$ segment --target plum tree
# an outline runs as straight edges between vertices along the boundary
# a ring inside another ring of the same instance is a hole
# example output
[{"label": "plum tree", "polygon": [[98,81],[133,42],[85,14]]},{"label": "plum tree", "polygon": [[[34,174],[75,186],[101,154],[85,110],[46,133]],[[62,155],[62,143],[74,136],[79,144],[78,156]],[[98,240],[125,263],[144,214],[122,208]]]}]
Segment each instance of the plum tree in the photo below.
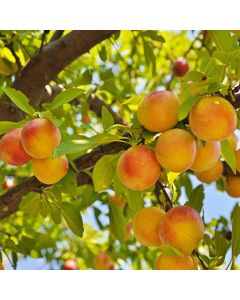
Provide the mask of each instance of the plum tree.
[{"label": "plum tree", "polygon": [[21,128],[17,128],[10,131],[3,136],[0,141],[0,160],[4,161],[6,163],[14,166],[18,166],[22,165],[26,163],[30,160],[30,156],[26,153],[22,145],[21,140],[21,136],[22,130]]},{"label": "plum tree", "polygon": [[192,170],[196,172],[200,172],[205,171],[211,168],[216,164],[219,159],[221,150],[220,143],[221,142],[207,142],[202,146],[197,146],[196,156],[192,166],[191,165],[191,170]]},{"label": "plum tree", "polygon": [[154,151],[148,146],[138,145],[139,146],[134,146],[130,148],[122,154],[118,161],[117,170],[119,178],[125,186],[130,189],[138,191],[142,191],[150,187],[155,184],[158,179],[160,175],[160,167],[157,161]]},{"label": "plum tree", "polygon": [[165,214],[166,213],[162,210],[158,208],[154,207],[148,207],[142,209],[138,211],[134,217],[133,224],[133,229],[135,237],[139,242],[146,246],[158,246],[162,245],[162,243],[159,236],[159,228]]},{"label": "plum tree", "polygon": [[191,256],[175,256],[177,255],[167,256],[166,254],[162,253],[158,258],[155,264],[155,269],[158,270],[196,270],[198,269],[197,265]]},{"label": "plum tree", "polygon": [[180,58],[177,58],[174,62],[172,70],[173,68],[173,74],[178,77],[182,77],[185,76],[189,69],[189,65],[187,60],[183,57],[178,57]]},{"label": "plum tree", "polygon": [[189,117],[189,121],[190,127],[193,133],[200,139],[207,141],[219,141],[224,139],[228,137],[233,133],[236,128],[237,124],[237,116],[233,106],[229,102],[223,98],[218,96],[205,96],[200,99],[192,108]]},{"label": "plum tree", "polygon": [[139,105],[137,111],[137,117],[139,122],[147,129],[154,132],[162,132],[175,126],[178,121],[178,115],[179,101],[176,95],[170,91],[157,91],[150,94],[146,95]]},{"label": "plum tree", "polygon": [[165,168],[169,171],[176,172],[183,172],[187,170],[192,167],[194,161],[196,156],[196,143],[194,139],[191,134],[186,131],[181,129],[176,128],[166,131],[160,135],[157,141],[155,151],[157,159],[160,165]]},{"label": "plum tree", "polygon": [[227,176],[226,186],[226,190],[229,195],[234,198],[239,198],[240,196],[240,177],[238,176],[229,176],[228,178]]},{"label": "plum tree", "polygon": [[23,127],[22,132],[21,139],[24,150],[32,157],[38,159],[42,159],[50,157],[52,154],[53,149],[57,147],[60,143],[61,139],[61,135],[59,129],[51,122],[47,119],[42,118],[38,118],[29,122]]},{"label": "plum tree", "polygon": [[204,225],[202,220],[198,212],[194,209],[190,207],[186,206],[179,206],[171,209],[167,212],[162,221],[160,228],[160,236],[161,240],[164,244],[168,244],[172,246],[186,255],[190,255],[193,250],[197,248],[203,236],[204,232]]},{"label": "plum tree", "polygon": [[63,178],[66,174],[68,170],[69,166],[68,161],[65,155],[64,155],[57,158],[53,159],[51,157],[43,159],[32,159],[32,169],[34,174],[39,181],[45,184],[53,184],[57,182]]}]

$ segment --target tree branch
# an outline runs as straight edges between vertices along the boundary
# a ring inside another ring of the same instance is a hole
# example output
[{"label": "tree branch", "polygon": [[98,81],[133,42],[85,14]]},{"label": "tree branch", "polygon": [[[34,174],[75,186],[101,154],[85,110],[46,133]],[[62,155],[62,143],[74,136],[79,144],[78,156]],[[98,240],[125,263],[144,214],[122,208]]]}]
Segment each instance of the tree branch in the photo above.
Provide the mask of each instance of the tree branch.
[{"label": "tree branch", "polygon": [[[90,30],[80,31],[76,30],[61,38],[54,41],[43,47],[42,51],[32,58],[25,68],[22,71],[20,76],[16,80],[13,85],[14,88],[23,92],[30,100],[31,105],[38,107],[40,103],[45,86],[58,75],[57,74],[78,57],[87,52],[94,46],[105,39],[111,36],[115,31],[111,30]],[[21,120],[24,116],[23,112],[18,110],[13,103],[10,102],[6,95],[0,99],[0,120],[17,121]]]},{"label": "tree branch", "polygon": [[[35,177],[31,177],[24,181],[22,183],[8,191],[0,197],[0,219],[2,219],[9,216],[17,211],[22,197],[28,193],[32,191],[41,192],[50,185],[46,185],[38,181]],[[126,149],[131,145],[119,142],[114,142],[108,144],[97,147],[90,152],[85,154],[78,158],[74,161],[78,170],[77,179],[78,185],[88,184],[92,184],[92,179],[85,173],[81,171],[92,168],[101,157],[107,154],[114,154]]]}]

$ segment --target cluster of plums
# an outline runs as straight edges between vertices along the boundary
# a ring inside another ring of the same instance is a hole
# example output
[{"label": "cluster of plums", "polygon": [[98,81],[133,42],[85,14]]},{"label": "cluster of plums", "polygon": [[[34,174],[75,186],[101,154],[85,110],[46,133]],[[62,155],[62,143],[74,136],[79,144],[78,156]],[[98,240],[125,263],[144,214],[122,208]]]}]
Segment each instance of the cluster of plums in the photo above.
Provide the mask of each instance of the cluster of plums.
[{"label": "cluster of plums", "polygon": [[65,155],[59,157],[54,159],[52,157],[52,151],[60,144],[61,138],[61,134],[58,128],[50,121],[44,118],[37,118],[26,123],[24,127],[11,130],[2,137],[0,141],[0,160],[1,160],[10,165],[17,166],[23,165],[31,160],[32,162],[32,170],[37,179],[44,184],[53,184],[57,182],[65,176],[68,170],[68,161]]},{"label": "cluster of plums", "polygon": [[[200,180],[206,183],[210,183],[219,179],[223,174],[223,165],[220,159],[221,148],[220,141],[228,139],[232,148],[236,152],[237,164],[237,170],[240,171],[240,151],[236,150],[237,144],[237,138],[234,134],[237,124],[237,116],[233,106],[228,101],[221,97],[217,96],[202,96],[192,108],[189,115],[189,125],[186,129],[174,128],[178,122],[178,117],[179,101],[177,96],[173,93],[169,91],[157,91],[145,96],[138,106],[137,117],[140,124],[148,130],[160,134],[157,138],[155,150],[146,145],[139,145],[133,146],[124,152],[119,159],[117,169],[119,178],[125,186],[132,190],[141,191],[145,190],[155,184],[162,174],[162,168],[172,172],[179,173],[192,170]],[[226,189],[231,196],[236,197],[240,197],[240,177],[236,176],[227,178],[227,185]]]}]

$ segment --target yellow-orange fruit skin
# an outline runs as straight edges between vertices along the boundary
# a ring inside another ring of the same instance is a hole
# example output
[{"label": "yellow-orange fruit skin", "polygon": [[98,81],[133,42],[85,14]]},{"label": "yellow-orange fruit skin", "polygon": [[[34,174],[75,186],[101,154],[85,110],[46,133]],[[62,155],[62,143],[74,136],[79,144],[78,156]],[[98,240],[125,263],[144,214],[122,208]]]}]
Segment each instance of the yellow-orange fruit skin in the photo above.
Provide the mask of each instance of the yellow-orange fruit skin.
[{"label": "yellow-orange fruit skin", "polygon": [[209,184],[215,181],[216,181],[222,177],[223,173],[223,163],[219,160],[213,167],[205,171],[199,172],[195,172],[196,177],[202,182]]},{"label": "yellow-orange fruit skin", "polygon": [[206,171],[207,170],[214,166],[217,162],[220,156],[221,149],[220,142],[205,142],[205,145],[201,147],[197,145],[196,157],[192,166],[191,169],[192,170],[196,172]]},{"label": "yellow-orange fruit skin", "polygon": [[0,270],[4,270],[4,268],[3,264],[0,263]]},{"label": "yellow-orange fruit skin", "polygon": [[23,127],[21,139],[24,150],[32,157],[37,159],[41,159],[46,158],[51,156],[53,149],[57,147],[60,143],[61,139],[61,135],[59,129],[51,122],[47,119],[42,118],[38,118],[33,120],[29,122]]},{"label": "yellow-orange fruit skin", "polygon": [[41,182],[45,184],[53,184],[57,182],[63,178],[67,173],[69,166],[68,161],[65,155],[59,157],[54,159],[50,158],[40,159],[32,159],[32,170],[37,179]]},{"label": "yellow-orange fruit skin", "polygon": [[94,268],[97,270],[108,270],[112,269],[112,264],[111,259],[109,255],[105,253],[101,253],[97,255],[96,255],[93,262]]},{"label": "yellow-orange fruit skin", "polygon": [[237,148],[238,139],[235,133],[234,133],[227,138],[227,139],[229,142],[234,152]]},{"label": "yellow-orange fruit skin", "polygon": [[137,117],[140,124],[150,131],[155,132],[162,132],[175,126],[178,121],[178,115],[179,101],[176,95],[169,91],[157,91],[150,94],[146,95],[139,105],[137,112]]},{"label": "yellow-orange fruit skin", "polygon": [[190,168],[191,168],[196,156],[196,143],[191,134],[181,129],[175,128],[177,129],[171,129],[161,134],[158,139],[156,145],[155,151],[157,159],[161,166],[170,171],[178,173],[179,172],[183,172]]},{"label": "yellow-orange fruit skin", "polygon": [[237,116],[233,106],[226,100],[224,98],[216,96],[205,96],[196,103],[191,110],[189,117],[189,121],[190,127],[195,136],[199,138],[206,141],[219,141],[224,139],[231,135],[236,128],[237,124]]},{"label": "yellow-orange fruit skin", "polygon": [[229,195],[234,198],[240,198],[240,177],[238,176],[233,176],[231,177],[227,177],[227,179],[226,190]]},{"label": "yellow-orange fruit skin", "polygon": [[125,151],[118,160],[117,169],[118,176],[120,180],[127,188],[138,191],[142,191],[150,187],[155,184],[158,179],[160,175],[160,167],[156,158],[155,154],[153,150],[147,146],[137,145],[139,146],[134,146]]},{"label": "yellow-orange fruit skin", "polygon": [[142,209],[138,211],[134,217],[133,224],[133,231],[136,239],[142,244],[146,246],[161,246],[162,244],[161,239],[160,241],[159,231],[161,223],[165,214],[166,213],[162,210],[158,208],[154,207],[148,207]]},{"label": "yellow-orange fruit skin", "polygon": [[109,201],[113,203],[117,206],[121,208],[123,208],[126,204],[126,202],[121,195],[117,196],[116,195],[112,195],[112,197],[111,195]]},{"label": "yellow-orange fruit skin", "polygon": [[28,162],[30,159],[29,155],[24,151],[21,141],[21,134],[22,130],[21,128],[17,128],[10,131],[3,136],[0,140],[0,160],[4,161],[6,163],[15,166],[19,166],[24,164]]},{"label": "yellow-orange fruit skin", "polygon": [[240,149],[235,152],[236,158],[236,164],[237,162],[236,167],[237,171],[240,172]]},{"label": "yellow-orange fruit skin", "polygon": [[184,257],[176,256],[168,256],[163,253],[158,258],[155,264],[155,270],[196,270],[198,269],[196,264],[191,256],[182,256]]},{"label": "yellow-orange fruit skin", "polygon": [[198,212],[194,209],[190,207],[186,206],[178,206],[180,207],[175,207],[169,210],[164,217],[161,224],[159,233],[161,239],[164,244],[168,244],[180,251],[186,255],[190,255],[193,250],[197,248],[203,236],[204,232],[204,225],[202,220]]}]

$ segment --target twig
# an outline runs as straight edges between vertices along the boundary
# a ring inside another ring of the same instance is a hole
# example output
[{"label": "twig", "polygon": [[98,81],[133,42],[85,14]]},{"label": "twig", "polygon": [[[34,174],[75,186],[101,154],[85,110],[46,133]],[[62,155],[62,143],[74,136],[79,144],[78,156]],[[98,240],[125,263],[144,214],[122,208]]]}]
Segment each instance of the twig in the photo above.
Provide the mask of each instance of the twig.
[{"label": "twig", "polygon": [[160,188],[162,191],[164,195],[166,201],[165,210],[166,212],[172,208],[173,208],[173,205],[171,200],[166,191],[164,186],[163,185],[160,181],[159,179],[158,181]]}]

